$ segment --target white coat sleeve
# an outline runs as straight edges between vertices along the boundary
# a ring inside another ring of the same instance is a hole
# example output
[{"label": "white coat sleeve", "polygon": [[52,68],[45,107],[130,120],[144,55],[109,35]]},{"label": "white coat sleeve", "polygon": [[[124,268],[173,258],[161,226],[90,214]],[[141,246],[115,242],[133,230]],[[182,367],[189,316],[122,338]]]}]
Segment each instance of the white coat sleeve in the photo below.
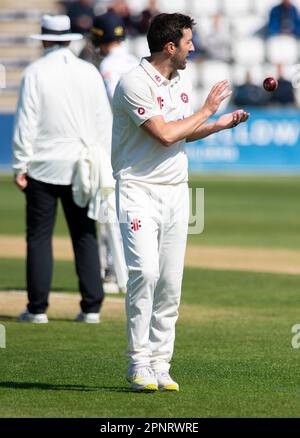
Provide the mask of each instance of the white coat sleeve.
[{"label": "white coat sleeve", "polygon": [[27,172],[29,163],[33,154],[33,148],[37,130],[39,110],[39,103],[38,86],[36,76],[32,73],[25,73],[20,86],[19,96],[14,124],[13,143],[13,169],[15,174],[22,174]]}]

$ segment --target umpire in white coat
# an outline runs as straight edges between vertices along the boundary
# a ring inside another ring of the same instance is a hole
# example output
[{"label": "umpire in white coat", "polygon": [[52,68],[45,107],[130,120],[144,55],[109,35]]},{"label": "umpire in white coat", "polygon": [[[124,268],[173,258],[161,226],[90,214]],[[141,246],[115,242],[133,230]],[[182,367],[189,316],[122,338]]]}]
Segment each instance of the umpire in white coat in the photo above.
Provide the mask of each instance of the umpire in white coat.
[{"label": "umpire in white coat", "polygon": [[[48,297],[51,285],[52,269],[52,235],[55,222],[57,203],[60,197],[72,240],[80,291],[82,296],[80,313],[76,316],[77,321],[95,323],[99,322],[99,311],[104,297],[100,269],[95,222],[87,215],[91,210],[91,200],[88,195],[84,201],[78,199],[78,174],[82,176],[84,168],[77,168],[81,162],[94,167],[96,160],[82,161],[83,151],[87,150],[100,160],[102,151],[110,146],[112,117],[109,103],[102,78],[96,68],[90,64],[77,58],[68,48],[70,41],[81,39],[82,35],[70,33],[70,17],[44,15],[41,22],[42,30],[41,34],[31,36],[43,42],[44,52],[42,57],[33,63],[25,70],[21,85],[14,129],[13,150],[15,181],[18,186],[26,195],[27,247],[27,278],[28,302],[27,309],[19,316],[19,320],[40,323],[48,322],[46,311],[48,306]],[[99,188],[101,177],[91,183],[92,188],[91,193],[95,194]],[[76,173],[76,189],[74,192],[74,177]],[[98,173],[92,169],[93,176]]]}]

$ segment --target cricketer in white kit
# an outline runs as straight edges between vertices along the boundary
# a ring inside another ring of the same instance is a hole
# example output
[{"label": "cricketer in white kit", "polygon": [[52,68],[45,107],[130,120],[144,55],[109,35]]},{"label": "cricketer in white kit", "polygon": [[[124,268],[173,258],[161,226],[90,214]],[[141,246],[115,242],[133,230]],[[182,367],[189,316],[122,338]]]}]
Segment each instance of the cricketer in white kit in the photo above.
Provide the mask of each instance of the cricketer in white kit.
[{"label": "cricketer in white kit", "polygon": [[249,115],[243,109],[222,116],[214,122],[205,123],[218,109],[222,101],[230,95],[228,81],[221,81],[213,87],[201,109],[193,114],[191,106],[191,85],[184,71],[188,56],[194,49],[192,42],[192,30],[194,22],[190,17],[180,14],[160,14],[152,20],[147,36],[151,56],[141,61],[140,65],[122,79],[116,89],[113,101],[113,115],[112,163],[116,185],[117,211],[120,224],[129,276],[127,285],[126,306],[128,338],[127,356],[129,361],[127,378],[134,390],[149,391],[162,390],[177,391],[180,387],[170,376],[169,371],[175,339],[175,328],[180,300],[189,213],[188,180],[188,163],[185,147],[185,142],[197,140],[224,129],[231,128],[248,119]]}]

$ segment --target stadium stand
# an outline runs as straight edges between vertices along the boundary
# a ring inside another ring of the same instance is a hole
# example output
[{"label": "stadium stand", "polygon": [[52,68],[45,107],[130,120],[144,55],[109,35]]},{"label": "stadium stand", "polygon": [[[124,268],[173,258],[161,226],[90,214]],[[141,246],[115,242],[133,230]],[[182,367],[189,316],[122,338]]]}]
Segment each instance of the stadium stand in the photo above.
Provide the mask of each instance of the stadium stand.
[{"label": "stadium stand", "polygon": [[0,64],[6,69],[6,86],[0,90],[0,112],[13,112],[16,106],[17,92],[22,71],[28,64],[39,56],[41,52],[40,46],[41,45],[28,39],[28,36],[33,33],[39,33],[40,29],[39,21],[41,14],[45,12],[52,13],[58,13],[60,10],[56,1],[46,0],[13,0],[1,0],[0,11]]},{"label": "stadium stand", "polygon": [[[246,77],[247,72],[250,72],[254,84],[261,85],[265,76],[276,75],[276,64],[280,63],[287,80],[291,80],[295,70],[294,65],[300,63],[300,42],[292,35],[282,35],[266,38],[265,31],[271,8],[278,4],[281,0],[211,0],[207,1],[191,0],[156,0],[156,8],[162,12],[171,12],[178,11],[192,15],[197,23],[196,29],[198,33],[202,50],[202,59],[190,62],[189,71],[193,83],[196,88],[195,95],[200,98],[204,95],[214,81],[224,77],[233,81],[234,85],[241,85]],[[39,44],[31,42],[27,37],[32,33],[39,31],[39,20],[41,13],[60,13],[61,9],[57,0],[1,0],[0,13],[0,64],[4,65],[6,69],[7,87],[0,90],[0,111],[13,111],[15,107],[17,90],[22,69],[40,54]],[[214,32],[214,23],[217,15],[221,16],[222,31],[229,34],[231,53],[229,62],[207,58],[205,48]],[[148,55],[147,41],[144,35],[128,39],[128,44],[131,52],[139,57]],[[126,0],[133,15],[137,15],[148,6],[148,0]],[[108,5],[108,0],[95,0],[95,10],[102,10]],[[300,0],[294,0],[293,4],[300,9]],[[194,104],[199,105],[199,101]]]},{"label": "stadium stand", "polygon": [[277,63],[292,65],[290,64],[294,64],[298,61],[299,55],[299,51],[297,41],[294,37],[287,35],[282,35],[278,36],[270,37],[266,43],[266,52],[267,60],[272,64],[279,64]]}]

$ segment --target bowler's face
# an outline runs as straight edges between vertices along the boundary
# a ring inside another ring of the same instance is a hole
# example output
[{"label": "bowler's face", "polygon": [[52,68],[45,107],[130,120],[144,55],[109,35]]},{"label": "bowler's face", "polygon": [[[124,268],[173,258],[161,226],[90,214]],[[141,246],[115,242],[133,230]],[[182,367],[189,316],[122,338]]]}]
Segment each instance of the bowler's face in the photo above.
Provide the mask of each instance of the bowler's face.
[{"label": "bowler's face", "polygon": [[186,69],[187,59],[190,53],[194,52],[195,50],[192,40],[192,30],[188,28],[187,29],[183,29],[183,35],[179,43],[179,45],[176,49],[176,52],[173,59],[175,69]]}]

